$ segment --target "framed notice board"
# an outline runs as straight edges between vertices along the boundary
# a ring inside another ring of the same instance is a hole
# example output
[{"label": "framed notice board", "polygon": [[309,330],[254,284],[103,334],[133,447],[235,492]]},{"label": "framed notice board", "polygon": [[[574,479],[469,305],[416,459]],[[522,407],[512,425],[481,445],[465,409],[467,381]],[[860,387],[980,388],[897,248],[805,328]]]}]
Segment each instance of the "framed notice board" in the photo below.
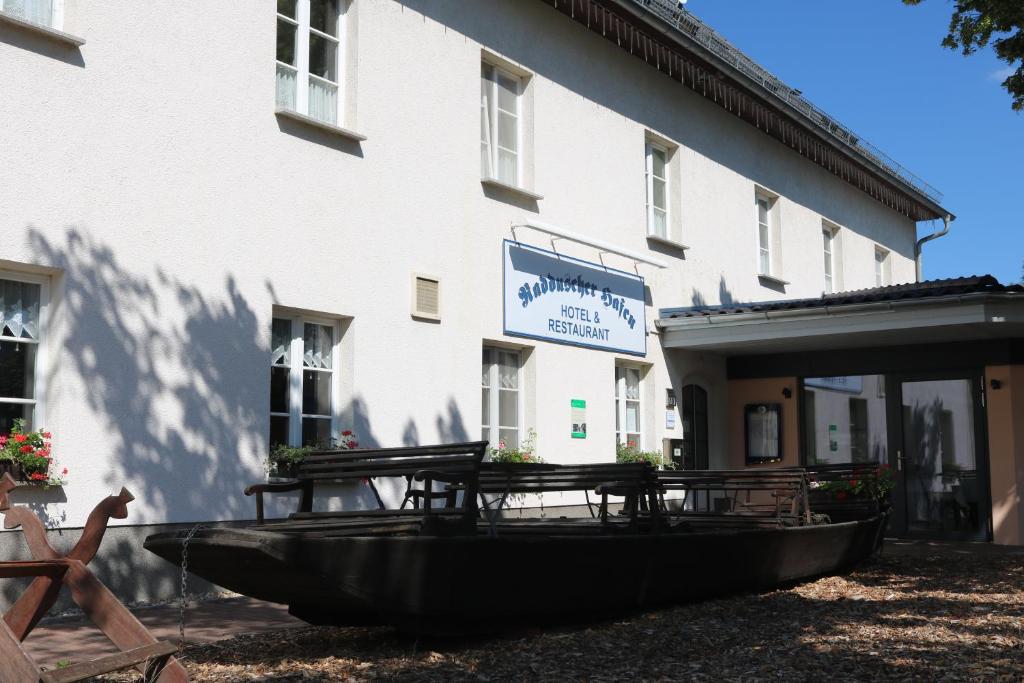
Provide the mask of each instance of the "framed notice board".
[{"label": "framed notice board", "polygon": [[782,434],[781,419],[782,405],[777,403],[746,404],[744,414],[745,430],[746,464],[774,463],[782,460]]}]

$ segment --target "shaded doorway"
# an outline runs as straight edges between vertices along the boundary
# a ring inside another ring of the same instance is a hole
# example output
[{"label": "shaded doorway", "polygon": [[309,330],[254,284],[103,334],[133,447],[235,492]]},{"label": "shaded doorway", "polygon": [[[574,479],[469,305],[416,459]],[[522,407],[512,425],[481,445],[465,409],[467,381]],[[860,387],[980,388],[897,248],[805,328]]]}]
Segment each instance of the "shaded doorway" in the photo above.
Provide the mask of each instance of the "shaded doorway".
[{"label": "shaded doorway", "polygon": [[984,541],[990,539],[989,479],[984,441],[984,429],[981,379],[962,378],[894,378],[898,404],[890,408],[890,414],[898,414],[898,429],[893,435],[896,457],[897,489],[894,496],[894,531],[903,535],[947,539]]},{"label": "shaded doorway", "polygon": [[894,508],[889,531],[897,536],[958,540],[991,540],[989,480],[981,377],[930,375],[879,375],[804,377],[801,407],[802,436],[802,460],[805,465],[868,463],[889,464],[895,476],[895,488],[890,496]]}]

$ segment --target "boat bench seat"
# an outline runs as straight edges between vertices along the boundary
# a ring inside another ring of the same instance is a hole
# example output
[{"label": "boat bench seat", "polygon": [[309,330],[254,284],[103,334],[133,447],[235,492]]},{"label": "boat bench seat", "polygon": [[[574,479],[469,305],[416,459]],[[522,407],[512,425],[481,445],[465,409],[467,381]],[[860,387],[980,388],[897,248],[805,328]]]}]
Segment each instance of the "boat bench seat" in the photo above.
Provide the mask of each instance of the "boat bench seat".
[{"label": "boat bench seat", "polygon": [[[485,441],[393,448],[318,450],[312,453],[299,464],[296,478],[289,481],[259,484],[247,487],[243,493],[256,496],[256,518],[258,526],[264,523],[264,494],[300,491],[298,510],[284,524],[301,525],[317,519],[341,520],[345,518],[424,517],[446,513],[451,508],[468,521],[477,517],[476,496],[479,468],[487,446]],[[316,485],[364,480],[370,483],[379,506],[379,510],[360,510],[329,512],[313,512]],[[387,508],[372,481],[375,477],[403,477],[406,481],[406,491],[399,509]],[[434,491],[434,482],[460,485],[466,493],[460,503],[452,490]],[[443,500],[445,508],[434,508],[435,499]],[[411,502],[412,510],[404,507]],[[414,482],[422,485],[415,488]]]},{"label": "boat bench seat", "polygon": [[[493,525],[498,524],[496,513],[506,505],[510,496],[517,494],[538,494],[583,491],[591,516],[600,518],[603,524],[609,524],[609,496],[624,496],[626,500],[621,513],[635,522],[642,501],[647,506],[647,499],[652,492],[653,470],[647,463],[604,463],[573,465],[538,463],[482,463],[479,476],[478,489],[481,500],[481,510]],[[590,492],[594,492],[601,497],[600,503],[591,503]],[[497,500],[488,500],[486,494],[497,496]],[[516,520],[515,524],[522,524],[522,520]],[[652,494],[649,502],[654,501]]]},{"label": "boat bench seat", "polygon": [[[663,515],[670,521],[684,521],[689,524],[711,526],[718,520],[723,527],[742,525],[787,526],[810,522],[811,518],[807,502],[808,483],[804,471],[796,468],[778,468],[761,470],[658,471],[655,475]],[[663,494],[671,491],[682,491],[684,497],[678,510],[671,509]]]},{"label": "boat bench seat", "polygon": [[756,514],[731,513],[702,514],[698,513],[677,513],[670,518],[670,525],[674,527],[690,528],[734,528],[738,529],[751,528],[771,528],[797,526],[802,523],[802,519],[796,515],[784,515],[780,516]]},{"label": "boat bench seat", "polygon": [[251,530],[312,536],[371,536],[416,535],[443,535],[447,533],[465,533],[473,526],[468,526],[460,510],[441,508],[435,508],[431,516],[425,518],[420,510],[391,511],[365,511],[370,513],[379,512],[400,512],[408,514],[367,514],[338,518],[328,518],[295,520],[291,519],[250,526]]}]

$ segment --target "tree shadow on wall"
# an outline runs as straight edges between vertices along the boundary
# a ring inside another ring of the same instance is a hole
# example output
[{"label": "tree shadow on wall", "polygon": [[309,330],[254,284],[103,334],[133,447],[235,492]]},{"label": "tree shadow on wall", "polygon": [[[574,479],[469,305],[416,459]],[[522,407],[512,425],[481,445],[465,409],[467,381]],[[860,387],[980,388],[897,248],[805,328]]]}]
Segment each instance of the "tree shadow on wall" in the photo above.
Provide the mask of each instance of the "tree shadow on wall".
[{"label": "tree shadow on wall", "polygon": [[695,308],[706,308],[725,307],[735,305],[741,303],[736,300],[723,275],[720,279],[718,290],[718,304],[708,304],[707,299],[701,291],[695,288],[692,289],[691,298],[691,305]]},{"label": "tree shadow on wall", "polygon": [[82,401],[100,423],[94,444],[61,443],[65,462],[84,468],[95,447],[105,451],[94,455],[108,459],[111,466],[103,481],[111,491],[127,484],[139,501],[131,507],[148,509],[150,519],[184,521],[237,518],[252,514],[238,486],[259,476],[259,456],[263,451],[265,415],[253,409],[266,403],[266,354],[259,344],[261,336],[257,317],[229,274],[220,293],[204,292],[157,268],[149,277],[131,271],[119,263],[110,246],[74,228],[67,230],[63,243],[52,242],[38,230],[30,230],[30,242],[42,261],[62,268],[64,296],[60,299],[64,336],[62,362],[71,362],[80,381],[64,376],[60,400],[65,410]]}]

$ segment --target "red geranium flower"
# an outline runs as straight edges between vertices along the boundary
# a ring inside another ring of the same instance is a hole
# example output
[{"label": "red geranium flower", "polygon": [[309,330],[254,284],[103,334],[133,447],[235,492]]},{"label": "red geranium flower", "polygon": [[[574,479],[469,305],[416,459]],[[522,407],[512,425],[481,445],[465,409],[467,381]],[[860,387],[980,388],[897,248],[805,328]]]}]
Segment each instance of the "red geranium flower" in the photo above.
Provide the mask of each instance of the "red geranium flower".
[{"label": "red geranium flower", "polygon": [[342,435],[343,436],[350,436],[354,433],[350,430],[345,430],[341,433]]},{"label": "red geranium flower", "polygon": [[44,439],[49,439],[53,436],[52,435],[50,432],[46,431],[41,433]]},{"label": "red geranium flower", "polygon": [[21,443],[27,441],[27,436],[23,434],[15,434],[14,438],[16,442]]},{"label": "red geranium flower", "polygon": [[28,444],[21,446],[20,451],[20,452],[24,453],[28,453],[33,451],[35,449],[29,444]]},{"label": "red geranium flower", "polygon": [[0,446],[1,446],[5,445],[8,440],[8,436],[6,435],[0,435]]},{"label": "red geranium flower", "polygon": [[68,468],[66,467],[64,467],[62,471],[62,476],[66,476],[68,473]]}]

